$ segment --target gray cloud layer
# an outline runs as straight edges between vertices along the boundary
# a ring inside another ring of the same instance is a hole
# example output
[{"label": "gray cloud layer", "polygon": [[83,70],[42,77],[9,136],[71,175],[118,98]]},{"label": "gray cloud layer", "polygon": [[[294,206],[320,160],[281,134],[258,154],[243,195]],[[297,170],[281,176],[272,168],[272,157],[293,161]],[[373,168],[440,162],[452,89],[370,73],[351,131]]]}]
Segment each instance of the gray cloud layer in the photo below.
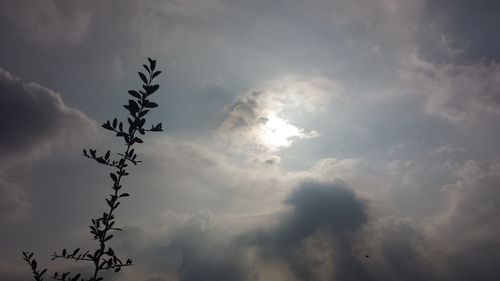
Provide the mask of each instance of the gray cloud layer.
[{"label": "gray cloud layer", "polygon": [[30,204],[27,200],[25,192],[17,181],[13,171],[22,164],[26,165],[47,154],[53,149],[91,139],[95,137],[95,127],[93,122],[80,111],[66,106],[59,95],[53,91],[33,82],[26,83],[4,70],[0,69],[0,120],[2,120],[2,131],[0,135],[0,191],[1,195],[0,206],[2,213],[2,221],[16,221],[26,217]]},{"label": "gray cloud layer", "polygon": [[[494,280],[500,274],[496,268],[499,260],[498,190],[500,139],[498,91],[499,79],[498,1],[299,0],[271,1],[60,1],[46,0],[35,3],[20,1],[0,3],[0,30],[3,38],[0,65],[29,80],[58,89],[64,97],[35,83],[27,83],[0,70],[0,118],[8,135],[0,135],[0,212],[10,223],[2,250],[31,244],[45,245],[49,242],[14,239],[32,229],[19,218],[29,218],[30,196],[45,202],[54,196],[26,190],[22,178],[40,180],[39,188],[70,198],[76,193],[81,199],[106,184],[98,175],[91,184],[97,189],[87,189],[90,174],[81,175],[78,192],[72,183],[83,170],[70,159],[62,164],[46,156],[92,131],[89,119],[80,111],[64,104],[63,99],[98,120],[116,106],[114,93],[128,87],[135,79],[135,67],[146,56],[156,57],[168,71],[160,83],[165,91],[158,95],[161,111],[159,119],[164,121],[170,138],[153,139],[145,150],[144,163],[130,183],[133,200],[123,210],[123,222],[128,225],[123,246],[139,264],[116,280],[195,280],[203,276],[219,280]],[[36,217],[39,229],[54,227],[80,242],[82,231],[71,228],[78,223],[62,206],[42,207]],[[270,145],[268,120],[278,117],[293,127]],[[5,252],[0,263],[0,271],[11,277],[18,267]],[[157,225],[154,218],[169,210],[171,219]],[[27,165],[35,159],[43,162],[43,167]],[[84,202],[78,212],[92,212]],[[221,136],[232,145],[220,143]]]}]

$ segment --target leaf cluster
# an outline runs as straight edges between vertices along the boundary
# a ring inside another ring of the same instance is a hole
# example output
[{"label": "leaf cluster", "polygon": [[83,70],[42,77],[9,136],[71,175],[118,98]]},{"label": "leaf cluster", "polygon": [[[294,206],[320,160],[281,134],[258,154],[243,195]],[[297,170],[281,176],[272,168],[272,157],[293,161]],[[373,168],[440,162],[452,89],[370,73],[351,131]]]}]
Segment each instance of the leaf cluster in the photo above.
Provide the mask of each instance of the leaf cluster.
[{"label": "leaf cluster", "polygon": [[[71,251],[64,249],[59,253],[54,252],[51,260],[60,259],[89,262],[93,265],[93,276],[86,279],[79,273],[73,275],[69,272],[54,272],[52,279],[64,281],[98,281],[103,280],[99,273],[104,270],[112,270],[117,273],[124,267],[134,265],[129,257],[123,261],[108,244],[114,237],[113,232],[123,230],[115,226],[116,220],[115,211],[121,203],[121,199],[131,196],[126,192],[122,192],[122,179],[129,175],[128,168],[130,163],[136,165],[142,161],[137,159],[137,155],[133,146],[139,143],[143,143],[142,137],[149,132],[162,132],[162,123],[152,124],[148,130],[146,117],[151,110],[159,105],[151,100],[152,95],[159,90],[159,85],[152,82],[162,72],[156,69],[156,61],[148,57],[148,65],[143,65],[146,72],[137,72],[142,83],[142,89],[136,90],[129,90],[128,93],[131,97],[123,107],[127,110],[128,114],[125,121],[119,121],[116,117],[101,124],[103,128],[112,132],[119,138],[124,141],[125,149],[123,153],[118,153],[116,158],[112,157],[110,149],[100,155],[96,149],[84,149],[82,155],[114,170],[109,174],[112,182],[111,193],[105,198],[106,210],[100,216],[91,219],[90,232],[92,239],[97,242],[96,250],[89,250],[81,251],[79,247]],[[23,252],[23,259],[30,265],[35,281],[42,281],[47,269],[38,270],[37,263],[31,252]]]}]

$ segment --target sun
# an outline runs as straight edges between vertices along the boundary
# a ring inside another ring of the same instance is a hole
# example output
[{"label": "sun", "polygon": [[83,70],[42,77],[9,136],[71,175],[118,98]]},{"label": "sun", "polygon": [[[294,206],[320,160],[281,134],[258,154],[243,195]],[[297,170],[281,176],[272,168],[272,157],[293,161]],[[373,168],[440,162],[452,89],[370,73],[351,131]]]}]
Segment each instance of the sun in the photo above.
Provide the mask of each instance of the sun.
[{"label": "sun", "polygon": [[302,129],[290,123],[286,120],[278,116],[272,116],[267,119],[263,126],[262,133],[262,138],[265,145],[267,147],[272,151],[276,151],[283,147],[290,147],[293,138],[301,138],[305,136],[303,129]]}]

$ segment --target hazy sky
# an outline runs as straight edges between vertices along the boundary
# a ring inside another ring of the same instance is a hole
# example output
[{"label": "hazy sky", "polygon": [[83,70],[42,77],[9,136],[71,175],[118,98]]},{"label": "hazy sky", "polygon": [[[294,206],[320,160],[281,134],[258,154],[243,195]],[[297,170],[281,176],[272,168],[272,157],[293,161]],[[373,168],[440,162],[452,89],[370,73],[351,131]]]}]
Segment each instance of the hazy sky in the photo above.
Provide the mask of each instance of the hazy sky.
[{"label": "hazy sky", "polygon": [[103,120],[123,115],[128,90],[141,86],[136,73],[151,56],[164,72],[159,78],[158,107],[151,120],[162,122],[166,132],[149,137],[137,150],[144,163],[135,168],[123,186],[131,195],[118,209],[118,223],[125,230],[114,239],[114,249],[133,258],[136,266],[107,277],[111,280],[137,281],[252,280],[300,281],[347,280],[497,280],[500,275],[500,105],[500,2],[455,0],[272,0],[145,0],[73,1],[51,0],[0,0],[0,249],[0,280],[31,280],[28,267],[21,262],[21,250],[34,250],[40,263],[51,268],[79,268],[79,264],[50,263],[50,253],[61,248],[93,247],[88,230],[90,219],[103,211],[110,184],[108,171],[81,156],[81,148],[94,147],[118,152],[124,147],[100,127]]}]

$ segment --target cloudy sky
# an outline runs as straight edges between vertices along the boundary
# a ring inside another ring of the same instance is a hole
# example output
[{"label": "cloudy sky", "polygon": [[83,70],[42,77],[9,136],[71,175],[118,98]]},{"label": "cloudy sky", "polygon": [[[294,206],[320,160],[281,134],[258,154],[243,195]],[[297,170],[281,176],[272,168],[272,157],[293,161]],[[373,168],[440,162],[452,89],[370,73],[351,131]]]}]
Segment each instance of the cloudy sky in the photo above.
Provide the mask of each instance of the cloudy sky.
[{"label": "cloudy sky", "polygon": [[29,269],[21,260],[21,250],[35,251],[39,263],[54,270],[69,269],[86,272],[86,263],[50,262],[51,252],[65,248],[96,248],[87,229],[91,219],[105,210],[104,198],[110,191],[109,170],[81,156],[82,148],[123,150],[123,145],[99,126],[104,120],[126,116],[122,106],[128,99],[127,90],[141,87],[137,72],[150,56],[158,60],[160,90],[154,95],[159,107],[148,116],[152,122],[162,121],[165,132],[151,135],[136,149],[143,163],[133,169],[122,185],[130,195],[118,209],[118,223],[123,229],[112,241],[113,248],[123,256],[131,256],[136,266],[105,276],[110,280],[141,281],[247,280],[306,281],[341,280],[497,280],[500,275],[500,123],[500,36],[500,1],[435,0],[278,0],[274,1],[208,0],[0,1],[0,226],[0,280],[31,281]]}]

